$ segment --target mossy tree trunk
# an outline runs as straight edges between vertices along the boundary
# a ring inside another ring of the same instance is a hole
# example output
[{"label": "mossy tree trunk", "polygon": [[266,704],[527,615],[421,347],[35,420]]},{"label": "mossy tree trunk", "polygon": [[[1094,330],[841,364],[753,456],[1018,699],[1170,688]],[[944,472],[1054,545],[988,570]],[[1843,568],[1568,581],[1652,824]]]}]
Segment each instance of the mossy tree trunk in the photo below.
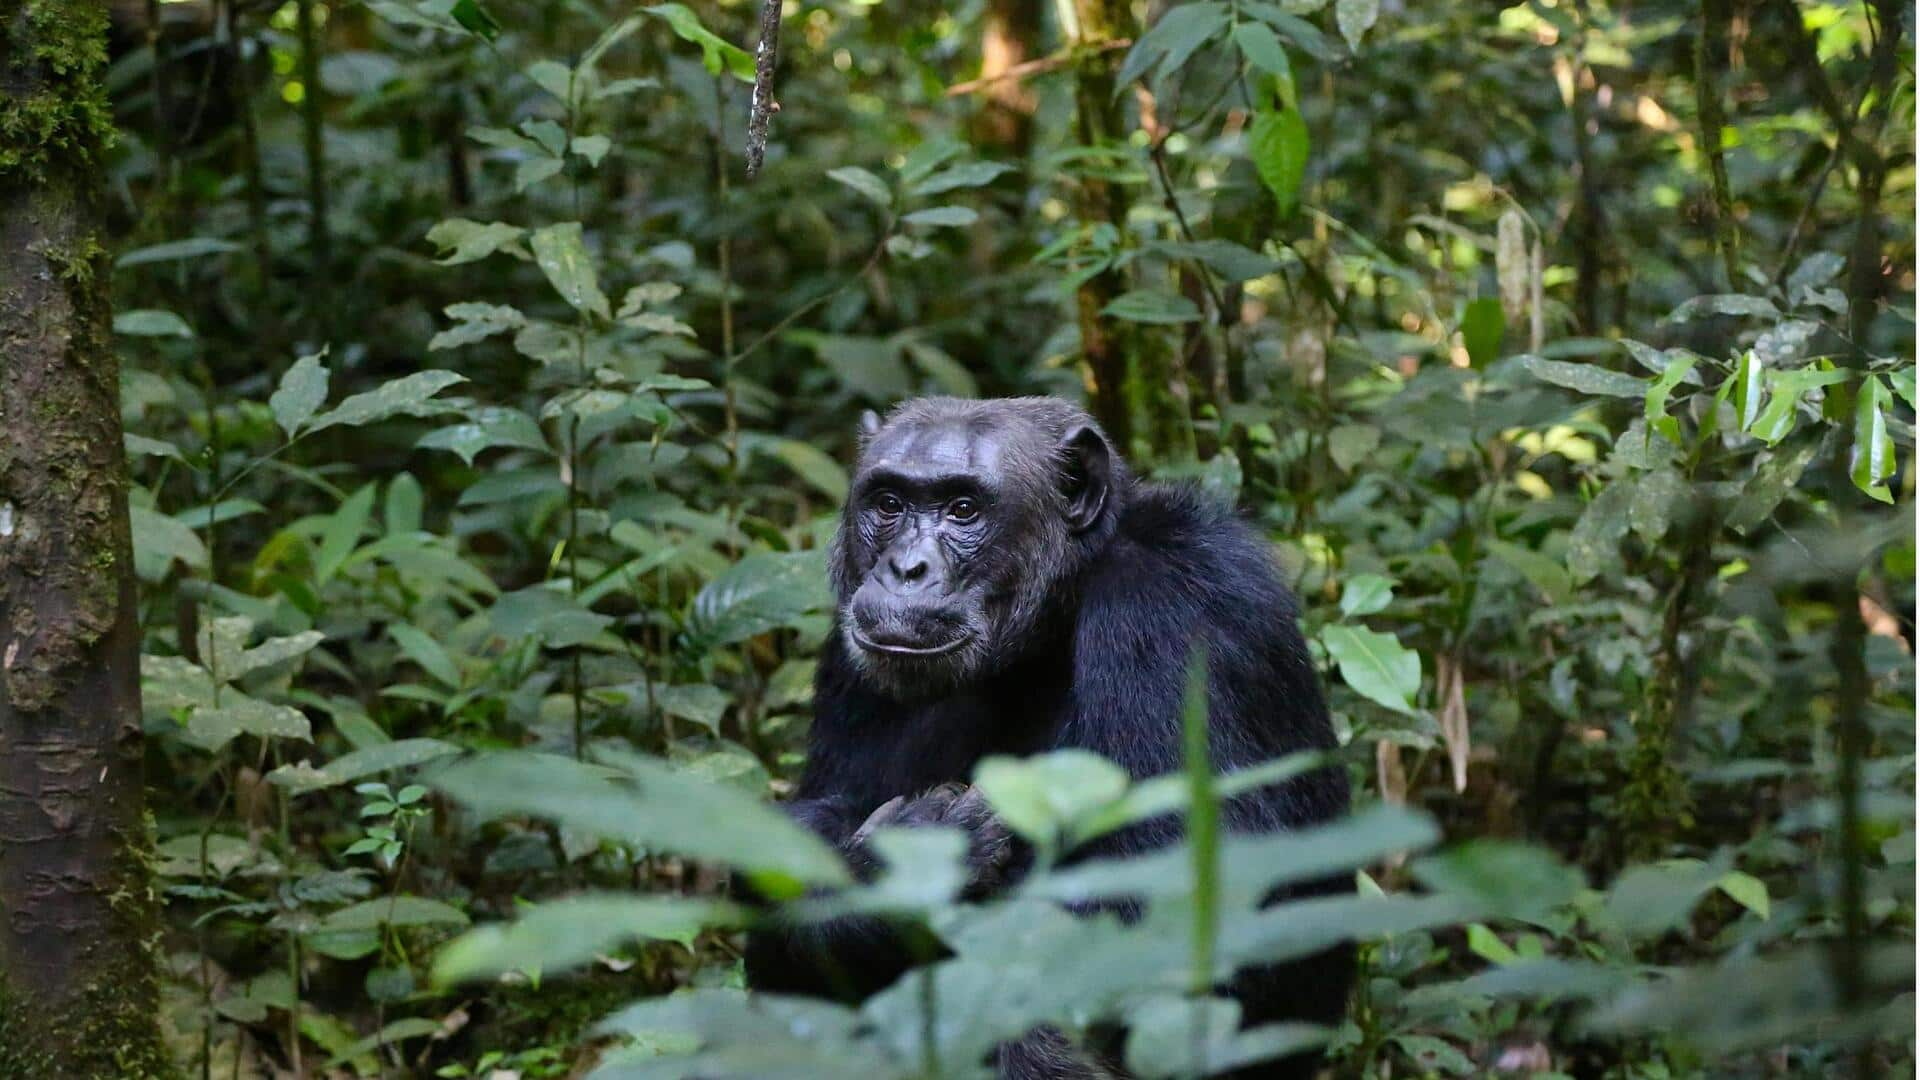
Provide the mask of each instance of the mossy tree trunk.
[{"label": "mossy tree trunk", "polygon": [[157,925],[142,794],[138,654],[125,465],[107,289],[110,264],[98,239],[101,154],[112,128],[99,77],[105,62],[106,5],[88,0],[0,0],[0,1075],[11,1078],[160,1077],[172,1072],[160,1039],[154,947]]},{"label": "mossy tree trunk", "polygon": [[[1082,353],[1092,380],[1091,410],[1115,441],[1139,461],[1192,457],[1192,441],[1184,385],[1168,337],[1138,323],[1117,320],[1101,312],[1129,288],[1125,273],[1111,268],[1085,281],[1077,290],[1076,305]],[[1124,107],[1117,94],[1117,71],[1125,53],[1115,46],[1137,38],[1139,30],[1129,0],[1073,0],[1077,26],[1075,80],[1076,135],[1083,147],[1121,148],[1129,138]],[[1095,175],[1080,179],[1077,212],[1083,222],[1106,222],[1125,233],[1132,202],[1124,188]]]}]

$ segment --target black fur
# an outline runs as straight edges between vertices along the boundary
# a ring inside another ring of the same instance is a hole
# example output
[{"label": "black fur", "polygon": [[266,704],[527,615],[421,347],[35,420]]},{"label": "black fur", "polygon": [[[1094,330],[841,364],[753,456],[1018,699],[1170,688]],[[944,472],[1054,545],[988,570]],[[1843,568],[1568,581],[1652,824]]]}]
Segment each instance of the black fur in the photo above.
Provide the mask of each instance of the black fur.
[{"label": "black fur", "polygon": [[[1002,535],[1075,549],[998,552],[1028,568],[1023,587],[1044,589],[1044,595],[1017,597],[1012,603],[1039,612],[1018,641],[998,640],[984,666],[933,698],[914,700],[877,678],[841,633],[831,634],[820,662],[808,759],[791,811],[799,821],[848,851],[858,867],[868,856],[849,841],[873,812],[897,797],[908,801],[941,788],[945,802],[918,820],[932,820],[955,800],[951,784],[965,784],[981,757],[1072,747],[1098,751],[1141,779],[1178,770],[1181,763],[1180,715],[1189,647],[1197,637],[1208,649],[1211,762],[1219,772],[1244,768],[1294,751],[1335,745],[1291,596],[1277,575],[1269,547],[1229,510],[1192,489],[1135,482],[1116,460],[1102,522],[1070,540],[1031,521],[1006,523]],[[916,960],[937,954],[931,942],[904,940],[882,923],[862,919],[794,930],[765,930],[752,935],[747,954],[748,979],[756,988],[859,999],[892,982]],[[960,403],[937,399],[903,406],[875,439],[904,425],[959,423],[988,437],[1004,422],[1021,437],[1003,436],[998,468],[1061,468],[1052,458],[1033,461],[1033,444],[1096,429],[1079,409],[1047,399]],[[1282,967],[1244,972],[1232,987],[1248,1024],[1291,1018],[1336,1025],[1344,1012],[1352,965],[1349,949]],[[1348,807],[1347,783],[1340,769],[1324,769],[1232,801],[1222,811],[1229,829],[1268,832],[1328,820]],[[999,1054],[1001,1075],[1019,1080],[1112,1074],[1061,1065],[1057,1034],[1039,1033]],[[1177,839],[1179,824],[1170,817],[1131,828],[1080,850],[1075,857],[1134,854]],[[857,507],[849,506],[835,578],[844,601],[873,557],[858,558]],[[1244,1074],[1271,1077],[1311,1076],[1312,1062],[1295,1060]],[[1054,510],[1043,495],[1021,512],[1031,515]]]}]

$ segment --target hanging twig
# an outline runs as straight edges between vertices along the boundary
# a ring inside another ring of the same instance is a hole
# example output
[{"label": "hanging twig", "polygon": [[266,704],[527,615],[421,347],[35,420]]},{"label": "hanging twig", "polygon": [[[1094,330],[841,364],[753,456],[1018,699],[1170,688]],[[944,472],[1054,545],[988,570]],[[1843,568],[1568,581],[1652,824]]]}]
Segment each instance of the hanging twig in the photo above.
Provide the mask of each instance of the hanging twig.
[{"label": "hanging twig", "polygon": [[763,163],[771,118],[781,107],[773,98],[772,85],[777,64],[778,42],[781,19],[782,0],[761,0],[759,36],[755,61],[755,79],[751,101],[746,150],[746,174],[749,179],[756,177]]},{"label": "hanging twig", "polygon": [[1029,76],[1054,71],[1067,66],[1083,56],[1128,48],[1133,44],[1133,37],[1123,37],[1080,47],[1079,51],[1069,50],[1013,65],[995,74],[955,84],[947,88],[944,93],[947,97],[963,96],[1009,80],[1020,80]]}]

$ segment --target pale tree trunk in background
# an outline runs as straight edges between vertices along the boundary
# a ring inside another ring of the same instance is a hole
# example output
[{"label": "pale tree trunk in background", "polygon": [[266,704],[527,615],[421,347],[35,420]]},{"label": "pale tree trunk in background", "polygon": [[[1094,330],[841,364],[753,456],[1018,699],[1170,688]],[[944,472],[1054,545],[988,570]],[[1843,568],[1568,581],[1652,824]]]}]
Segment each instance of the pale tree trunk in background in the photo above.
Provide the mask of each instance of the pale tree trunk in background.
[{"label": "pale tree trunk in background", "polygon": [[155,948],[157,927],[142,790],[137,638],[125,467],[107,289],[110,264],[99,240],[100,152],[112,125],[98,77],[105,64],[106,7],[89,0],[0,0],[0,119],[31,118],[27,124],[0,124],[0,351],[0,1075],[11,1079],[172,1076],[159,1034]]},{"label": "pale tree trunk in background", "polygon": [[[1100,315],[1105,306],[1129,288],[1124,274],[1107,270],[1081,285],[1075,297],[1082,352],[1093,380],[1092,411],[1122,449],[1148,461],[1192,456],[1192,440],[1183,376],[1179,375],[1170,339],[1141,325]],[[1138,31],[1129,0],[1073,0],[1078,32],[1071,44],[1076,52],[1075,85],[1076,133],[1083,147],[1123,146],[1129,136],[1122,103],[1115,98],[1116,72],[1125,54],[1111,43],[1137,38]],[[1100,179],[1083,177],[1079,182],[1078,215],[1083,222],[1108,222],[1124,230],[1131,202],[1123,190]]]},{"label": "pale tree trunk in background", "polygon": [[1034,58],[1041,25],[1042,5],[1031,0],[989,0],[982,35],[982,61],[979,79],[992,80],[983,92],[984,100],[972,123],[972,140],[976,145],[1023,157],[1029,149],[1038,96],[1023,78],[1001,78],[1009,69]]}]

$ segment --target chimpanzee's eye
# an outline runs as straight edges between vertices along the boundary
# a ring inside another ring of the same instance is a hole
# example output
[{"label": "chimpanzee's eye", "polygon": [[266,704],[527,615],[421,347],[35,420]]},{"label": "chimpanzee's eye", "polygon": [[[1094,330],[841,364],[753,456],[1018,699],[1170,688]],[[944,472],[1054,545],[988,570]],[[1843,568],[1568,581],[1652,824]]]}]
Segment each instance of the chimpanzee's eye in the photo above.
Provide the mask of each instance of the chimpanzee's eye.
[{"label": "chimpanzee's eye", "polygon": [[950,519],[961,524],[969,523],[978,517],[979,511],[979,505],[972,499],[963,497],[954,500],[948,505],[947,512]]},{"label": "chimpanzee's eye", "polygon": [[878,512],[889,517],[896,516],[904,511],[905,507],[904,503],[896,494],[889,492],[883,492],[874,497],[873,506]]}]

